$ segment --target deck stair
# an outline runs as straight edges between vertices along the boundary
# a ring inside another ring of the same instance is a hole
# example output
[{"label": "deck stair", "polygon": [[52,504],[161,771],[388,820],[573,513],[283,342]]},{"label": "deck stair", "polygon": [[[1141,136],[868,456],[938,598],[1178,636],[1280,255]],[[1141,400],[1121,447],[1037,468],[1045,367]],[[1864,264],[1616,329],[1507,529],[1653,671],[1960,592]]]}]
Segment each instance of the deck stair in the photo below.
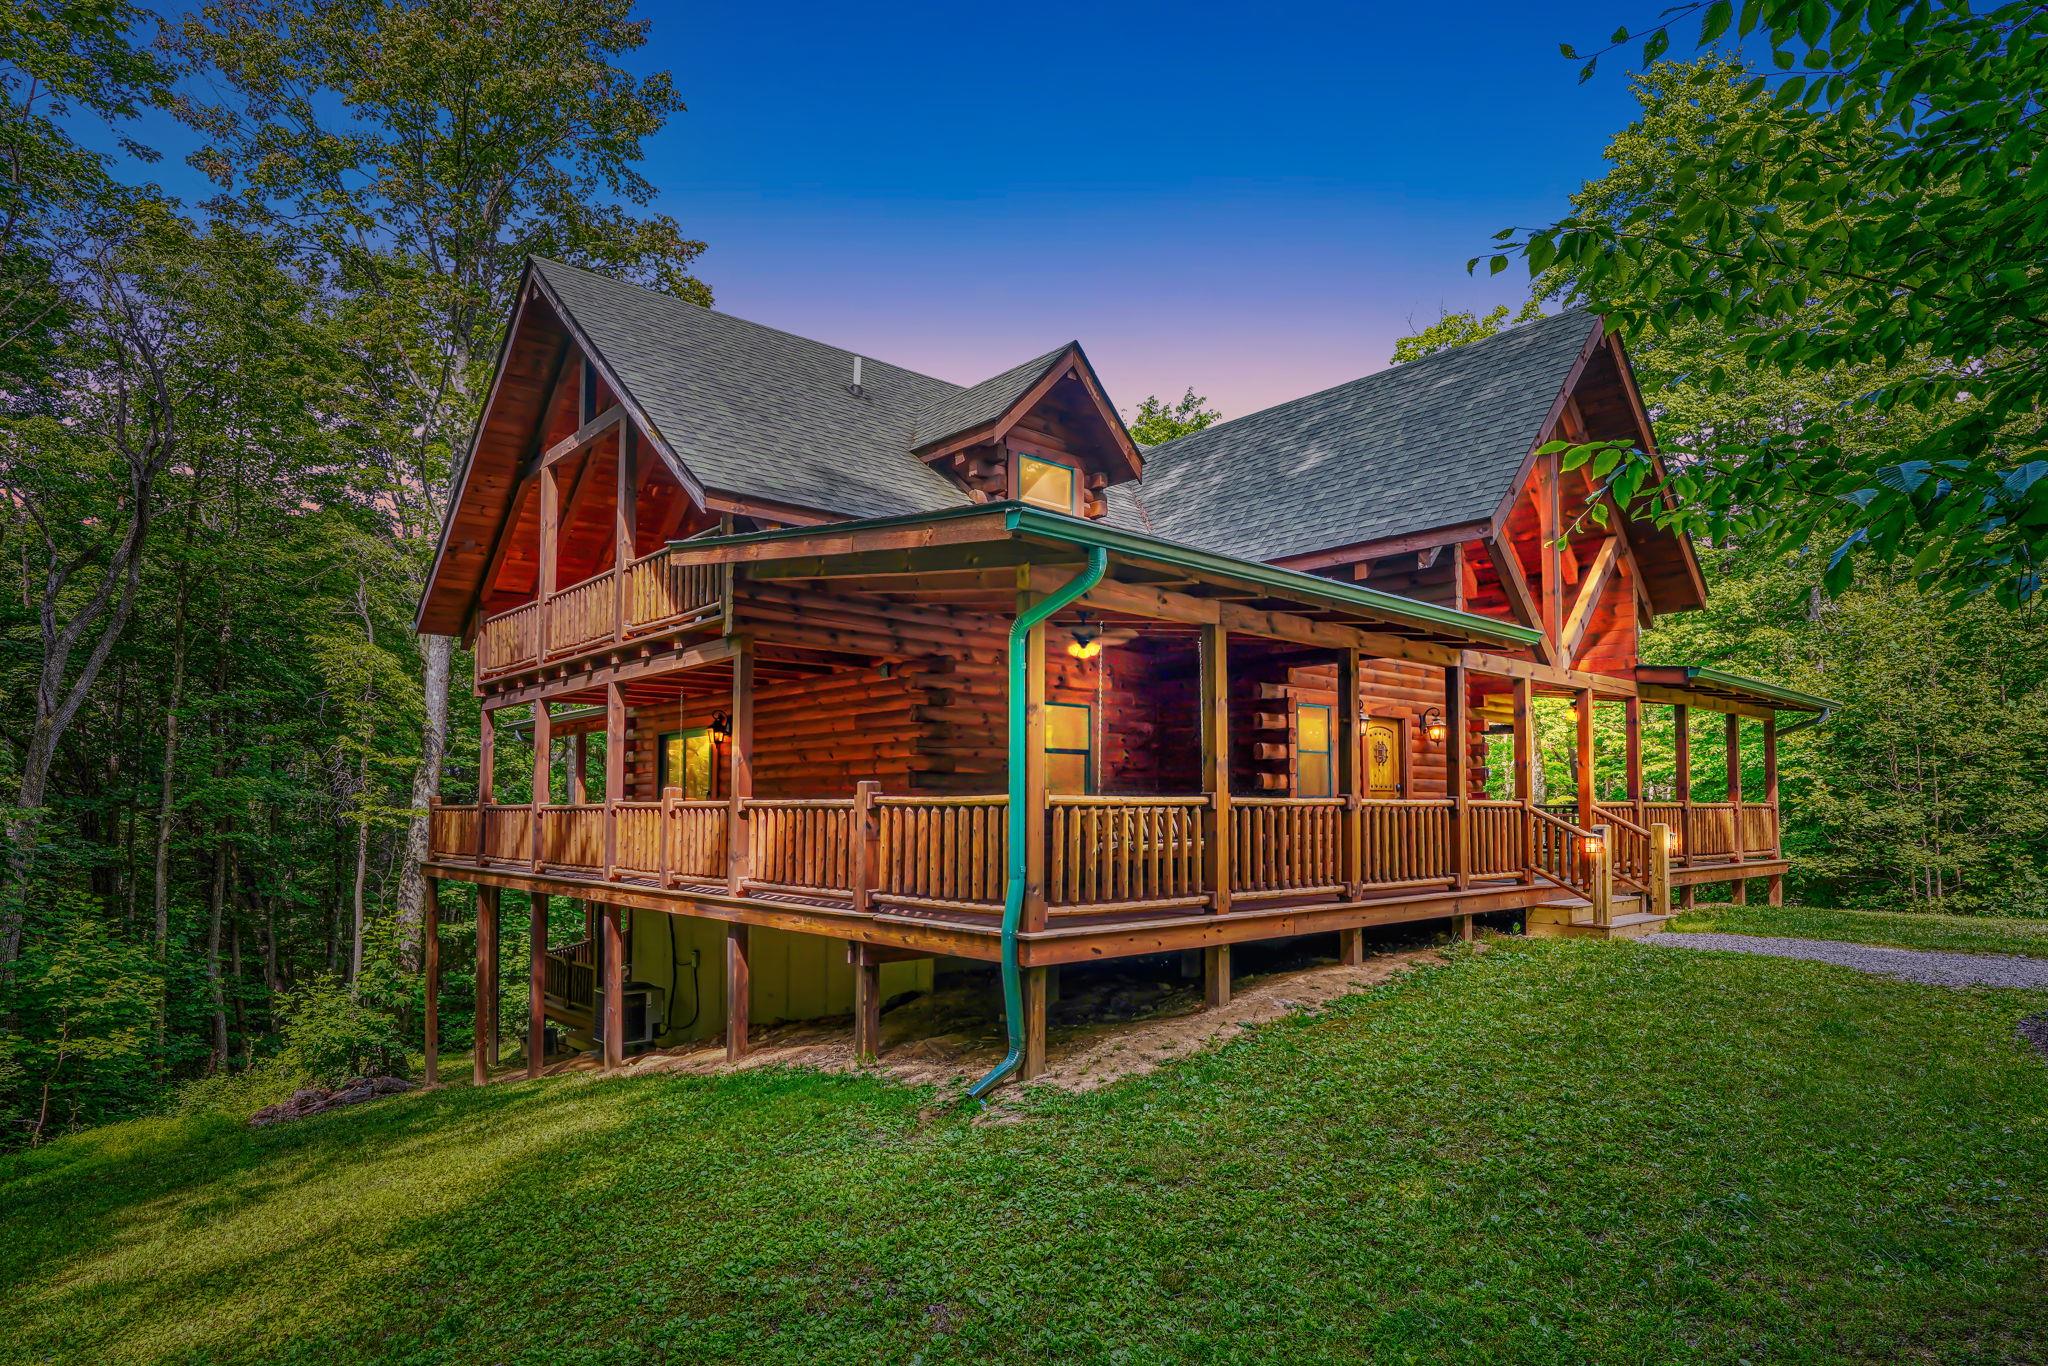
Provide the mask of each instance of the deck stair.
[{"label": "deck stair", "polygon": [[1567,896],[1532,907],[1527,912],[1525,931],[1530,938],[1639,938],[1661,932],[1671,917],[1659,915],[1650,910],[1643,895],[1617,893],[1613,897],[1610,923],[1604,926],[1595,924],[1592,904],[1584,898]]}]

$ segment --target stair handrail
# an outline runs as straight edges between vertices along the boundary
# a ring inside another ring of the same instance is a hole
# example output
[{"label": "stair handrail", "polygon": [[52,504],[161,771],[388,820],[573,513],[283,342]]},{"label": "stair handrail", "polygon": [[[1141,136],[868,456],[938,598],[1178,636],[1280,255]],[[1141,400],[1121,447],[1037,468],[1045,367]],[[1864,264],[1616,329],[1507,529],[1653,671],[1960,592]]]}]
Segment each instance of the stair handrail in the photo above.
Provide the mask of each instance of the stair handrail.
[{"label": "stair handrail", "polygon": [[[1608,824],[1601,822],[1586,829],[1532,805],[1528,808],[1531,827],[1529,873],[1585,897],[1592,909],[1593,924],[1604,927],[1610,924],[1613,876],[1612,845]],[[1547,840],[1540,832],[1550,831]]]},{"label": "stair handrail", "polygon": [[[1646,827],[1619,815],[1610,807],[1599,810],[1601,821],[1621,835],[1622,839],[1610,838],[1608,852],[1614,856],[1611,860],[1614,878],[1646,896],[1654,897],[1655,887],[1651,866],[1653,851],[1652,832]],[[1624,846],[1634,844],[1639,858],[1623,858]]]}]

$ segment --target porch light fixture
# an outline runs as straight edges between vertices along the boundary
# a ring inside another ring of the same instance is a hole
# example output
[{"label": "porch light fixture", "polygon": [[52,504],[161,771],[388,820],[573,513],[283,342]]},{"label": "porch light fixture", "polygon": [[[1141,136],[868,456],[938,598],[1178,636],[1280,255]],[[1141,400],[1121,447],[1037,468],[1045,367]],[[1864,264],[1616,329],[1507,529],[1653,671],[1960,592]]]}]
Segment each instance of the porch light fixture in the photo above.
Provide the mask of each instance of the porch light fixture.
[{"label": "porch light fixture", "polygon": [[729,713],[717,710],[710,719],[709,732],[714,741],[721,743],[729,741],[732,737],[732,725]]},{"label": "porch light fixture", "polygon": [[1448,733],[1447,726],[1440,708],[1432,706],[1426,710],[1423,716],[1423,722],[1425,737],[1431,744],[1444,743]]},{"label": "porch light fixture", "polygon": [[1068,653],[1077,660],[1089,660],[1100,654],[1102,647],[1102,632],[1092,613],[1085,611],[1078,613],[1078,619],[1072,630],[1072,640],[1068,647]]},{"label": "porch light fixture", "polygon": [[1599,858],[1606,847],[1603,839],[1597,835],[1586,835],[1582,842],[1583,849],[1588,858],[1595,859]]}]

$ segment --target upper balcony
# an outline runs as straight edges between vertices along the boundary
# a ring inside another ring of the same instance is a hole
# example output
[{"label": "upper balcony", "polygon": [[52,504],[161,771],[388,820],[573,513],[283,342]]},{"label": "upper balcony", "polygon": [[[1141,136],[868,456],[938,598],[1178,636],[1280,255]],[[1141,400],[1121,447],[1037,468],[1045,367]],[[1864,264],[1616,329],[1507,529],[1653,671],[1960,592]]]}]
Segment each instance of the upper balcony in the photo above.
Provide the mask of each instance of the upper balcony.
[{"label": "upper balcony", "polygon": [[607,650],[646,637],[678,631],[720,619],[724,614],[730,570],[727,566],[679,563],[668,546],[627,564],[624,571],[608,570],[483,620],[475,647],[477,683],[500,679]]}]

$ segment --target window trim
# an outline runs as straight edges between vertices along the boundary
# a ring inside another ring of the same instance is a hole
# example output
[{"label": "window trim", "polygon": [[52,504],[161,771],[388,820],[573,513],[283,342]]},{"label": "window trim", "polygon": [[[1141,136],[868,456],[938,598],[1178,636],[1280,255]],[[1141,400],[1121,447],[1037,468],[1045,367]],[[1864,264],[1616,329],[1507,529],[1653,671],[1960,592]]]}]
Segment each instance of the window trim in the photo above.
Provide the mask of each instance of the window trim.
[{"label": "window trim", "polygon": [[[1082,484],[1082,472],[1077,464],[1055,458],[1037,451],[1018,449],[1015,453],[1017,460],[1017,495],[1019,500],[1031,506],[1074,514],[1079,504]],[[1025,493],[1024,465],[1030,461],[1065,470],[1068,475],[1069,496],[1065,506],[1060,508],[1048,502],[1028,498]]]},{"label": "window trim", "polygon": [[1044,747],[1044,755],[1078,755],[1082,757],[1084,770],[1083,789],[1079,795],[1095,795],[1097,783],[1095,747],[1094,710],[1092,703],[1050,702],[1045,703],[1049,715],[1051,708],[1062,707],[1080,711],[1086,716],[1087,747],[1080,749],[1057,747],[1051,743],[1051,725],[1046,726],[1047,741]]},{"label": "window trim", "polygon": [[[1298,701],[1296,705],[1295,730],[1296,748],[1294,768],[1294,790],[1297,797],[1309,796],[1302,791],[1302,757],[1312,754],[1321,755],[1325,761],[1328,791],[1318,795],[1325,797],[1336,796],[1337,774],[1335,763],[1337,747],[1335,707],[1329,703]],[[1300,744],[1301,714],[1312,709],[1324,712],[1324,745],[1318,749],[1307,749]]]},{"label": "window trim", "polygon": [[671,784],[669,780],[672,776],[668,771],[668,742],[674,738],[686,738],[694,734],[704,734],[711,744],[711,759],[708,770],[707,792],[703,798],[689,798],[686,792],[684,800],[716,800],[719,765],[717,761],[718,742],[707,725],[685,726],[659,732],[657,736],[656,759],[657,794],[664,792]]}]

